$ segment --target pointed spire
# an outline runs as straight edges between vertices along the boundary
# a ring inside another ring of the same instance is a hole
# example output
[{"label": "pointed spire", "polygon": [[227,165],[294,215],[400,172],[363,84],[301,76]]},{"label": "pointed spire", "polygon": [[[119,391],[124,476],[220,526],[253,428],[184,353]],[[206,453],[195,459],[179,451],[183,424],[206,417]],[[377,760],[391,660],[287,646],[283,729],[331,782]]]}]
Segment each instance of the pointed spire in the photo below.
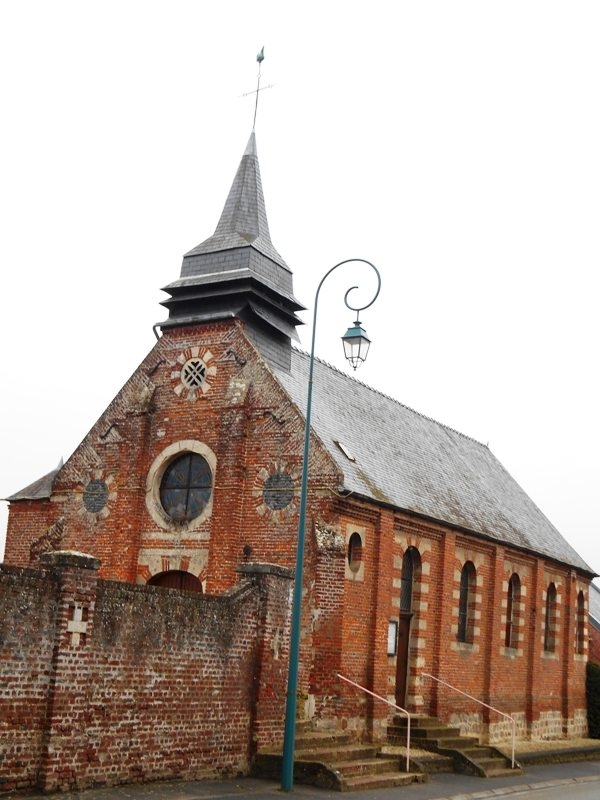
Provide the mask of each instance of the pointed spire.
[{"label": "pointed spire", "polygon": [[256,138],[254,130],[250,136],[214,234],[185,255],[181,273],[181,277],[192,274],[195,265],[194,256],[205,253],[209,253],[241,247],[253,246],[260,252],[287,270],[287,265],[272,244],[268,225],[256,146]]},{"label": "pointed spire", "polygon": [[158,324],[161,329],[234,317],[245,320],[247,332],[263,349],[266,356],[284,366],[289,363],[291,338],[297,338],[296,327],[302,323],[295,313],[304,308],[294,297],[291,271],[272,243],[267,219],[256,147],[254,130],[250,136],[214,234],[184,255],[179,279],[163,288],[171,297],[161,303],[169,309],[169,320]]}]

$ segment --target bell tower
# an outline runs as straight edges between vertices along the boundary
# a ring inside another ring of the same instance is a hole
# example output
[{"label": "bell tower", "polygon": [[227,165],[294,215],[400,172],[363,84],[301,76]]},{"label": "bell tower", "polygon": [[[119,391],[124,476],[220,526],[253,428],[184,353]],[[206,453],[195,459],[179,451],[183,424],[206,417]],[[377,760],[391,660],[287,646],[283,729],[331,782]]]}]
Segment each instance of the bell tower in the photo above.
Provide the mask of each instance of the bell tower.
[{"label": "bell tower", "polygon": [[214,234],[184,255],[179,279],[163,288],[171,297],[161,302],[170,312],[167,320],[156,325],[163,330],[177,326],[196,324],[236,317],[244,321],[247,333],[269,363],[290,370],[291,338],[298,339],[296,328],[302,322],[295,313],[305,308],[293,296],[292,272],[272,244],[267,219],[256,148],[256,137],[252,131]]}]

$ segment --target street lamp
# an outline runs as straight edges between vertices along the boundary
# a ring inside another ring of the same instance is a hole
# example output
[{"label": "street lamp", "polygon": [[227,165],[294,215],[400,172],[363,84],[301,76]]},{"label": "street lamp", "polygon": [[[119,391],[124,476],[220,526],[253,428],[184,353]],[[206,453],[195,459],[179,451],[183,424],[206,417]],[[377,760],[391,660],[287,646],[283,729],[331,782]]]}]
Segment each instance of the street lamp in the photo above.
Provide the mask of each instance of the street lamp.
[{"label": "street lamp", "polygon": [[342,338],[345,355],[355,370],[365,359],[369,348],[370,342],[358,318],[359,312],[369,307],[375,302],[381,287],[381,279],[377,268],[370,262],[363,259],[347,259],[335,265],[322,278],[315,294],[307,396],[300,502],[297,539],[297,546],[292,615],[286,703],[281,789],[289,792],[293,787],[293,779],[298,678],[302,596],[305,529],[307,498],[310,433],[314,359],[316,326],[319,294],[325,279],[335,270],[342,265],[353,262],[362,262],[372,268],[376,274],[378,282],[377,290],[371,301],[364,306],[356,308],[349,304],[348,297],[350,293],[356,286],[351,287],[345,294],[344,302],[347,307],[357,313],[357,319]]}]

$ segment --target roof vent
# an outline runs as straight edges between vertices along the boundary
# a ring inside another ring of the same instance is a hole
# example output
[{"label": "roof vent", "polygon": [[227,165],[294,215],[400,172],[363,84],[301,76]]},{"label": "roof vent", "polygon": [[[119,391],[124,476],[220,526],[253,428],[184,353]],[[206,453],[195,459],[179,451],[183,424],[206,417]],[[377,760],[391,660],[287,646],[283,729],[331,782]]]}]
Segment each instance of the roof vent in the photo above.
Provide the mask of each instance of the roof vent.
[{"label": "roof vent", "polygon": [[349,461],[354,462],[356,461],[356,459],[344,444],[338,440],[334,440],[334,442],[339,448]]}]

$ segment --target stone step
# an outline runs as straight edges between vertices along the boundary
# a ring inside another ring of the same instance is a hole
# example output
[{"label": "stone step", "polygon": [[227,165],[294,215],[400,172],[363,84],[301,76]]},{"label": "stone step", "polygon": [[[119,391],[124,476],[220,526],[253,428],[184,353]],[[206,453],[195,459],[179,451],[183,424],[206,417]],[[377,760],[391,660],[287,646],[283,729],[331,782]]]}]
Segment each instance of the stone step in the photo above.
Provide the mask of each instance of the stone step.
[{"label": "stone step", "polygon": [[481,768],[485,771],[486,775],[495,770],[510,769],[503,760],[499,759],[483,759],[476,762],[480,768]]},{"label": "stone step", "polygon": [[454,773],[454,759],[450,756],[433,753],[426,755],[419,755],[411,759],[414,764],[427,774],[450,773]]},{"label": "stone step", "polygon": [[352,777],[342,779],[341,791],[365,791],[377,789],[389,788],[416,783],[424,782],[427,779],[422,774],[416,773],[410,773],[394,771],[394,772],[383,773],[374,775],[363,775]]},{"label": "stone step", "polygon": [[394,758],[378,757],[366,759],[334,762],[330,766],[335,770],[341,773],[344,778],[358,775],[388,773],[391,771],[400,771],[398,760]]},{"label": "stone step", "polygon": [[[410,721],[411,719],[411,727],[419,727],[421,728],[431,726],[435,727],[440,725],[439,719],[436,717],[425,715],[415,714],[411,714]],[[392,725],[406,726],[408,723],[408,716],[399,714],[392,718]]]},{"label": "stone step", "polygon": [[515,766],[514,769],[509,766],[504,766],[502,767],[493,767],[487,770],[486,771],[486,777],[502,777],[514,775],[519,775],[523,774],[522,768]]},{"label": "stone step", "polygon": [[348,733],[344,733],[306,730],[302,732],[297,733],[295,737],[295,750],[302,749],[312,749],[328,745],[337,744],[342,745],[351,743],[355,740],[352,735]]},{"label": "stone step", "polygon": [[459,728],[449,728],[441,726],[437,727],[428,727],[423,729],[417,728],[415,729],[411,728],[411,739],[433,739],[456,738],[461,736]]},{"label": "stone step", "polygon": [[316,748],[312,747],[304,749],[296,749],[294,755],[296,761],[317,761],[326,763],[331,765],[339,762],[372,759],[376,757],[378,750],[377,746],[357,744],[349,744],[337,745],[336,744],[329,746],[324,745]]},{"label": "stone step", "polygon": [[[522,773],[519,767],[512,768],[510,760],[492,746],[480,745],[478,738],[473,736],[461,736],[459,727],[445,727],[436,717],[414,715],[411,719],[411,746],[432,752],[432,757],[422,756],[413,759],[414,763],[427,772],[432,772],[438,767],[447,771],[462,771],[485,776],[499,776]],[[388,741],[406,743],[408,722],[405,716],[397,715],[388,727]],[[436,756],[444,760],[438,763]]]},{"label": "stone step", "polygon": [[468,749],[472,749],[478,746],[478,740],[470,737],[455,736],[457,737],[448,737],[432,740],[440,750],[460,750],[461,752]]}]

